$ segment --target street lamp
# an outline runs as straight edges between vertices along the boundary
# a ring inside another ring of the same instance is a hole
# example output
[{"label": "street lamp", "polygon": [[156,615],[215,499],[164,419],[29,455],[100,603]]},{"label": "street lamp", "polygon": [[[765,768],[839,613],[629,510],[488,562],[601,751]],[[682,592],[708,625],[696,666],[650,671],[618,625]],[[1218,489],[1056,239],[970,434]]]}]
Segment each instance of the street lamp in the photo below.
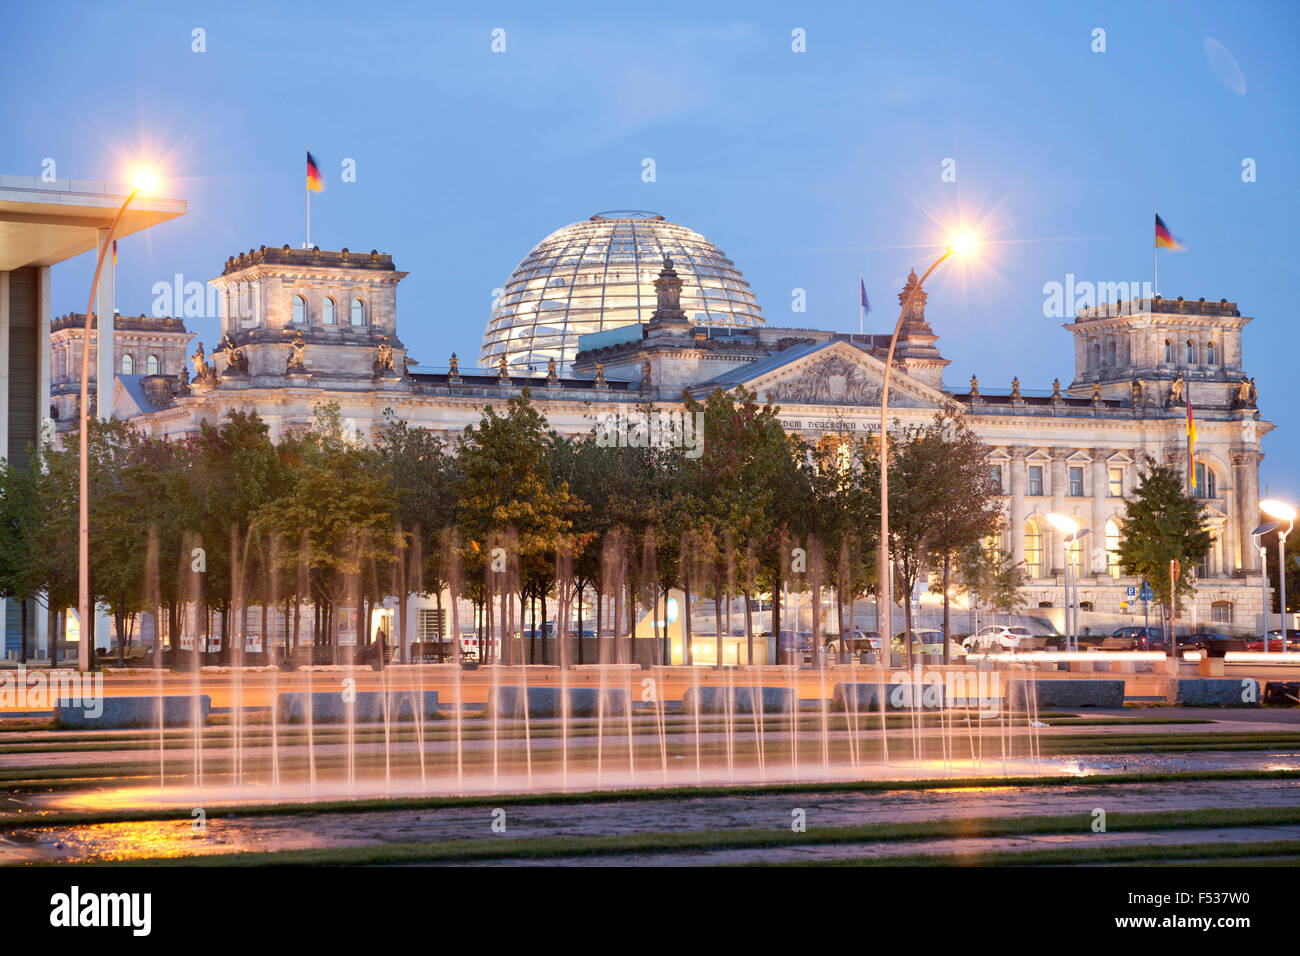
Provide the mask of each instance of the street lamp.
[{"label": "street lamp", "polygon": [[[1057,531],[1062,532],[1065,578],[1066,616],[1067,639],[1071,644],[1071,650],[1078,651],[1077,640],[1078,636],[1077,573],[1074,573],[1072,557],[1070,551],[1072,545],[1091,532],[1077,520],[1063,515],[1053,513],[1047,515],[1047,519]],[[1071,589],[1072,578],[1074,583],[1073,593]],[[1070,625],[1073,616],[1073,626]]]},{"label": "street lamp", "polygon": [[[105,256],[111,247],[114,235],[122,217],[131,201],[141,192],[154,192],[158,186],[158,176],[152,169],[140,168],[133,173],[131,189],[112,221],[106,238],[99,250],[91,285],[86,317],[81,378],[79,422],[79,592],[78,606],[79,628],[78,667],[83,671],[90,669],[90,649],[95,639],[89,585],[88,460],[88,386],[90,346],[96,294]],[[111,309],[107,321],[113,321]]]},{"label": "street lamp", "polygon": [[[1268,609],[1267,550],[1262,541],[1263,536],[1276,529],[1279,525],[1279,521],[1269,521],[1256,528],[1251,534],[1252,539],[1261,557],[1262,591],[1262,637],[1265,653],[1269,651]],[[1284,652],[1286,648],[1285,633],[1283,635]]]},{"label": "street lamp", "polygon": [[[892,363],[898,336],[915,297],[934,270],[949,257],[968,255],[974,252],[979,241],[973,233],[963,231],[952,236],[946,249],[930,266],[915,285],[902,306],[889,346],[884,367],[881,399],[880,440],[881,477],[880,486],[880,576],[885,594],[884,611],[881,617],[881,666],[886,662],[885,650],[892,638],[892,566],[890,558],[888,514],[888,461],[887,424],[889,393]],[[907,651],[910,661],[911,647],[911,635],[905,635]]]},{"label": "street lamp", "polygon": [[1278,548],[1279,552],[1280,598],[1279,604],[1281,623],[1280,628],[1284,651],[1287,647],[1288,630],[1286,624],[1285,540],[1293,528],[1297,513],[1293,506],[1276,499],[1266,499],[1260,502],[1260,510],[1270,518],[1276,519],[1280,528],[1281,522],[1287,522],[1286,531],[1279,530]]}]

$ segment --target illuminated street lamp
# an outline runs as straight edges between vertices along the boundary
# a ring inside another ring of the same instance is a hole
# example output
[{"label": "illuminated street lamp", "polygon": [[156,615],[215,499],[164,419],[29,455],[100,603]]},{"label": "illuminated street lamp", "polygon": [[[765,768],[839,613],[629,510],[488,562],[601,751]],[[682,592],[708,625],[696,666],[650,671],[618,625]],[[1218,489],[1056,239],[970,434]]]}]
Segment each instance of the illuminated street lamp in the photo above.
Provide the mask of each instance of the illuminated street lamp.
[{"label": "illuminated street lamp", "polygon": [[[1071,546],[1091,532],[1077,520],[1063,515],[1053,513],[1046,516],[1055,529],[1063,534],[1064,567],[1065,571],[1066,621],[1067,640],[1074,651],[1078,651],[1078,612],[1077,575],[1072,566]],[[1073,593],[1071,589],[1072,578],[1074,584]],[[1073,626],[1070,625],[1073,616]]]},{"label": "illuminated street lamp", "polygon": [[[88,385],[90,345],[96,295],[105,256],[111,247],[116,230],[128,206],[138,194],[156,191],[159,179],[153,170],[142,168],[134,172],[130,191],[113,219],[104,242],[100,246],[91,286],[86,318],[81,379],[79,423],[79,596],[78,604],[79,628],[78,667],[83,671],[90,669],[90,650],[95,638],[89,584],[88,458]],[[98,342],[104,341],[102,322]],[[111,309],[106,321],[113,322]]]},{"label": "illuminated street lamp", "polygon": [[[1287,522],[1286,531],[1279,530],[1278,548],[1279,552],[1280,600],[1281,635],[1285,652],[1287,645],[1285,561],[1285,540],[1293,528],[1297,513],[1293,506],[1276,499],[1266,499],[1260,502],[1260,509],[1266,516],[1277,520],[1280,529],[1281,522]],[[1265,609],[1265,617],[1267,622],[1267,613]]]},{"label": "illuminated street lamp", "polygon": [[[881,475],[880,488],[880,577],[885,593],[883,612],[880,616],[881,634],[881,648],[880,661],[883,667],[887,659],[885,649],[892,638],[892,568],[889,545],[888,504],[888,463],[887,426],[889,391],[892,365],[897,339],[915,297],[921,290],[925,282],[938,266],[951,256],[964,256],[973,253],[978,245],[978,238],[972,233],[963,231],[951,236],[947,249],[931,265],[915,284],[903,304],[891,338],[884,366],[881,403],[880,446]],[[909,658],[911,653],[911,635],[905,635]]]}]

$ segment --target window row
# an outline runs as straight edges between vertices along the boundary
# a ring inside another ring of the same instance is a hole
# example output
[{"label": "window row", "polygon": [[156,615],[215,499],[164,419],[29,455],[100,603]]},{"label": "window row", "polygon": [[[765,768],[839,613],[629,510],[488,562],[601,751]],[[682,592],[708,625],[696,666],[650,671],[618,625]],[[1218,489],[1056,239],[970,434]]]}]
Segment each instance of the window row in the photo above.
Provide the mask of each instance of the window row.
[{"label": "window row", "polygon": [[[1183,349],[1184,365],[1200,365],[1199,350],[1196,341],[1189,338],[1184,344]],[[1223,360],[1222,352],[1212,339],[1205,346],[1205,365],[1212,366],[1221,364]],[[1176,346],[1172,339],[1166,339],[1164,345],[1164,364],[1175,364]]]},{"label": "window row", "polygon": [[[130,353],[125,353],[121,356],[120,369],[121,374],[128,375],[136,374],[136,358]],[[161,374],[161,362],[157,355],[151,354],[146,357],[145,374],[151,376]]]},{"label": "window row", "polygon": [[[302,294],[295,294],[292,303],[292,324],[304,325],[310,322],[310,312],[307,300]],[[320,325],[331,326],[338,324],[336,301],[327,295],[322,302],[320,312]],[[349,319],[352,327],[361,327],[367,324],[365,302],[359,298],[352,298],[349,310]]]},{"label": "window row", "polygon": [[[1044,465],[1028,465],[1026,495],[1035,497],[1048,495],[1044,480]],[[1086,497],[1083,466],[1068,466],[1067,471],[1068,489],[1066,494],[1070,497]],[[1123,497],[1124,493],[1123,467],[1114,466],[1107,469],[1107,497]],[[1004,480],[1002,464],[990,464],[989,469],[989,480],[995,492],[999,494],[1009,494],[1009,486]]]},{"label": "window row", "polygon": [[[1086,559],[1083,550],[1084,538],[1074,542],[1068,546],[1070,564],[1086,573],[1104,573],[1112,577],[1119,577],[1121,572],[1118,555],[1120,540],[1120,527],[1114,519],[1106,520],[1104,531],[1104,547],[1094,550],[1090,561]],[[1042,578],[1047,576],[1052,565],[1045,550],[1047,526],[1037,518],[1030,518],[1024,526],[1024,562],[1026,574],[1032,578]]]}]

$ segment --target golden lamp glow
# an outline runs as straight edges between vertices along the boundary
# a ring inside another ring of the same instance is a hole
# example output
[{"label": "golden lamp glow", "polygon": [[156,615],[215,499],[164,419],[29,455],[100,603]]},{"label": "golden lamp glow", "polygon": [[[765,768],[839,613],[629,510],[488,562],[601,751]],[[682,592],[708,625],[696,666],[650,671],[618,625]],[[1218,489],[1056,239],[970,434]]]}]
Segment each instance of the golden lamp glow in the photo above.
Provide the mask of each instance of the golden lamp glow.
[{"label": "golden lamp glow", "polygon": [[155,171],[145,167],[135,169],[132,175],[132,186],[135,191],[146,194],[156,192],[160,181]]},{"label": "golden lamp glow", "polygon": [[953,235],[950,242],[949,247],[950,252],[963,256],[968,255],[975,251],[978,245],[978,240],[974,234],[969,232],[960,232]]},{"label": "golden lamp glow", "polygon": [[1282,501],[1274,499],[1265,499],[1260,502],[1260,509],[1268,516],[1281,521],[1294,522],[1297,515],[1296,509]]},{"label": "golden lamp glow", "polygon": [[1070,534],[1077,532],[1080,527],[1078,522],[1074,519],[1060,514],[1053,513],[1046,515],[1047,519],[1053,526],[1056,530]]}]

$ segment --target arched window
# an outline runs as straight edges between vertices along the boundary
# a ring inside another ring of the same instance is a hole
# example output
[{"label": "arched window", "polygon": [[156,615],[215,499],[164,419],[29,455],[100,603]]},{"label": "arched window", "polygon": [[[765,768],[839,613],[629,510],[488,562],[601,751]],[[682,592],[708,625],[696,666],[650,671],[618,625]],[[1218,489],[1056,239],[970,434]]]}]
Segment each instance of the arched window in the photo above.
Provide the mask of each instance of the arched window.
[{"label": "arched window", "polygon": [[160,364],[158,356],[152,354],[147,357],[146,362],[147,374],[152,376],[160,374]]},{"label": "arched window", "polygon": [[295,295],[293,300],[292,321],[295,324],[305,324],[307,320],[307,303],[305,298],[301,295]]},{"label": "arched window", "polygon": [[1172,364],[1173,362],[1173,350],[1172,341],[1168,339],[1165,340],[1164,359],[1165,363]]},{"label": "arched window", "polygon": [[1212,621],[1215,623],[1233,623],[1233,615],[1234,607],[1232,601],[1221,600],[1212,603]]},{"label": "arched window", "polygon": [[1116,342],[1113,340],[1109,343],[1108,352],[1108,365],[1112,367],[1118,367],[1118,355]]},{"label": "arched window", "polygon": [[354,327],[364,326],[366,322],[365,310],[365,306],[362,300],[358,298],[354,298],[351,303],[351,325]]},{"label": "arched window", "polygon": [[122,355],[121,364],[121,374],[129,375],[134,373],[134,359],[132,355],[128,353]]},{"label": "arched window", "polygon": [[1105,530],[1106,571],[1113,577],[1120,577],[1119,556],[1118,552],[1120,541],[1120,532],[1119,525],[1114,519],[1106,520]]},{"label": "arched window", "polygon": [[1217,350],[1214,342],[1210,341],[1207,345],[1206,360],[1207,364],[1212,366],[1217,364]]},{"label": "arched window", "polygon": [[1024,532],[1025,556],[1024,560],[1027,575],[1032,578],[1042,578],[1045,574],[1043,564],[1043,538],[1041,526],[1036,520],[1032,519],[1025,523]]},{"label": "arched window", "polygon": [[336,320],[335,313],[335,301],[330,297],[326,297],[322,304],[322,325],[334,325]]},{"label": "arched window", "polygon": [[1196,349],[1194,341],[1189,338],[1186,343],[1186,364],[1191,365],[1196,364]]},{"label": "arched window", "polygon": [[1090,368],[1099,368],[1101,364],[1101,349],[1099,343],[1094,343],[1091,348],[1091,353]]},{"label": "arched window", "polygon": [[1195,483],[1196,487],[1194,491],[1195,497],[1202,498],[1217,498],[1216,479],[1214,471],[1205,462],[1196,462],[1195,467]]}]

